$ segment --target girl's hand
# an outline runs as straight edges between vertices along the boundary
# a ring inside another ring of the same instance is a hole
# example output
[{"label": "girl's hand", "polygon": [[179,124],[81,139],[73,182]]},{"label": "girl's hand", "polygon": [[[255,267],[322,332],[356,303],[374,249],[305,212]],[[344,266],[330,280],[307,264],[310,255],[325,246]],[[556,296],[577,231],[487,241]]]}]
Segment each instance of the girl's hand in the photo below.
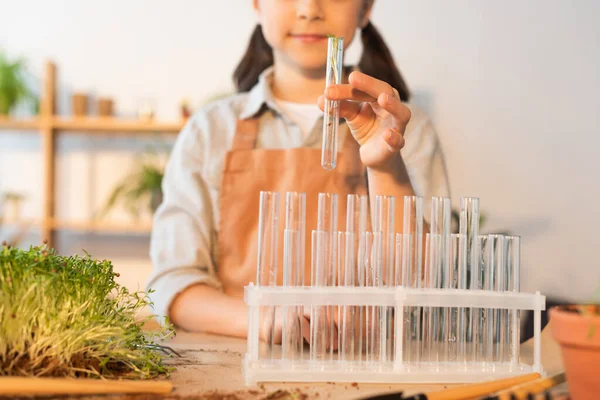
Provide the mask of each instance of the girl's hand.
[{"label": "girl's hand", "polygon": [[[283,322],[281,307],[277,307],[274,314],[269,313],[262,318],[259,330],[259,338],[261,341],[268,342],[273,338],[273,344],[282,344]],[[304,309],[302,325],[302,338],[306,343],[310,343],[310,306]],[[337,333],[337,321],[335,321],[334,328],[333,343],[326,342],[326,348],[329,349],[331,345],[335,351],[338,347]],[[327,316],[323,316],[326,328],[330,326],[327,320]],[[326,334],[327,338],[329,339],[329,334]],[[337,309],[334,315],[337,316]]]},{"label": "girl's hand", "polygon": [[[276,307],[274,314],[270,313],[265,313],[262,318],[259,329],[259,339],[265,342],[269,342],[272,336],[273,344],[282,344],[283,322],[282,307]],[[309,308],[304,311],[302,326],[302,335],[304,340],[310,343],[310,313]]]},{"label": "girl's hand", "polygon": [[325,98],[339,101],[339,115],[346,120],[353,136],[361,146],[360,151],[361,160],[365,166],[377,169],[384,169],[387,162],[397,155],[399,150],[403,148],[405,142],[403,136],[407,125],[411,117],[411,112],[401,101],[397,91],[387,83],[360,72],[354,71],[349,75],[349,84],[331,85],[326,91],[324,96],[320,96],[318,102],[320,109],[324,111]]}]

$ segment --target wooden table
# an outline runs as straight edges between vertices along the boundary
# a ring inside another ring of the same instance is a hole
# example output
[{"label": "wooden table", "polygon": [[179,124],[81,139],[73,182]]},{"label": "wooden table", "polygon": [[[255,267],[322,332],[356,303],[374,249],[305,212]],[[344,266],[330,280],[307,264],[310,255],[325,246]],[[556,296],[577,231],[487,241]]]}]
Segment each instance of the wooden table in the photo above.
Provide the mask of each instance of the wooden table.
[{"label": "wooden table", "polygon": [[[242,373],[242,360],[246,350],[246,341],[238,339],[201,334],[180,333],[166,344],[181,353],[182,357],[171,359],[168,363],[178,368],[170,378],[174,385],[173,397],[203,399],[226,399],[230,400],[245,399],[300,399],[304,398],[335,399],[356,399],[379,393],[403,391],[407,395],[430,390],[442,389],[446,385],[397,385],[334,383],[267,383],[254,387],[245,387]],[[559,346],[552,340],[548,326],[542,333],[542,361],[545,369],[550,375],[562,371],[562,365]],[[521,356],[524,363],[531,363],[533,352],[533,341],[522,344]],[[298,393],[294,396],[284,396],[285,392]],[[278,390],[282,391],[279,398],[275,394]]]}]

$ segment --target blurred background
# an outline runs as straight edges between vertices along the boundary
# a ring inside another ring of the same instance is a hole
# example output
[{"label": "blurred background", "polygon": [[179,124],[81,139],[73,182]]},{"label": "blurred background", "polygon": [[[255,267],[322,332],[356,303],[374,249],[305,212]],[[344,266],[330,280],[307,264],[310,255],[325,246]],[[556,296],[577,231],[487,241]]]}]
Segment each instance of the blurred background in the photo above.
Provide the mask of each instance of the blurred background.
[{"label": "blurred background", "polygon": [[[38,243],[50,234],[57,251],[66,254],[89,252],[92,256],[112,260],[125,286],[143,289],[151,270],[148,251],[153,204],[160,200],[158,185],[171,146],[187,115],[214,98],[233,91],[231,75],[244,50],[255,21],[250,0],[130,0],[126,1],[36,0],[0,0],[0,46],[6,73],[14,60],[24,58],[26,82],[35,98],[44,90],[56,90],[55,117],[48,103],[25,98],[0,119],[0,240],[19,240],[20,247]],[[600,99],[600,2],[593,0],[507,0],[501,1],[459,0],[377,0],[372,20],[385,38],[414,96],[413,100],[433,118],[446,158],[454,209],[463,195],[480,197],[485,220],[482,232],[508,232],[522,236],[522,289],[569,301],[586,302],[600,283],[600,264],[595,256],[599,245],[600,210],[594,205],[600,197]],[[348,64],[357,61],[362,48],[356,39],[345,57]],[[113,116],[112,122],[98,123],[97,115]],[[114,206],[106,208],[116,190]],[[51,210],[46,197],[55,199]]]}]

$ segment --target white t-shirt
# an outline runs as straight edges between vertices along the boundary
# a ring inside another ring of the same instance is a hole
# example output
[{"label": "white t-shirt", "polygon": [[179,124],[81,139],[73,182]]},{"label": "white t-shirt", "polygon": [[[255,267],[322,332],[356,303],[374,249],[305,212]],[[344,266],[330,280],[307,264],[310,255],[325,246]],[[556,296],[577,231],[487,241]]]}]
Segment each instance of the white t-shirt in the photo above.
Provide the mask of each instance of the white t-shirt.
[{"label": "white t-shirt", "polygon": [[316,103],[299,103],[284,101],[277,98],[273,98],[274,102],[281,111],[293,122],[299,127],[302,134],[302,138],[293,138],[298,141],[296,145],[300,146],[305,139],[309,136],[316,123],[323,114],[323,113],[319,108]]}]

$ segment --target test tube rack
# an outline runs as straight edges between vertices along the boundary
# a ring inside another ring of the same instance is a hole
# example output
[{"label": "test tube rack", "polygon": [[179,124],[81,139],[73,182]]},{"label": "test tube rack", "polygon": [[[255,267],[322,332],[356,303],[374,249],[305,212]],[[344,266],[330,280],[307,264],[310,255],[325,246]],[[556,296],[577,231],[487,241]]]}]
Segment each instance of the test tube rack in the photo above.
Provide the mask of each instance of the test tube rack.
[{"label": "test tube rack", "polygon": [[[257,281],[246,286],[244,299],[249,308],[248,347],[242,364],[246,384],[280,381],[295,382],[436,383],[466,383],[536,372],[545,375],[541,362],[541,313],[545,308],[545,297],[539,293],[523,293],[519,291],[520,259],[520,238],[497,235],[479,235],[479,203],[477,198],[461,198],[460,234],[450,234],[450,199],[432,198],[428,233],[423,236],[423,199],[413,196],[404,198],[403,233],[395,233],[394,216],[396,212],[393,197],[377,196],[373,214],[366,211],[367,196],[348,195],[346,231],[337,230],[337,195],[320,193],[318,225],[312,235],[311,285],[305,285],[303,275],[304,265],[305,194],[286,193],[286,228],[283,233],[283,284],[276,283],[278,236],[279,197],[277,193],[262,192],[259,222]],[[521,310],[532,310],[534,319],[533,361],[531,365],[521,362],[519,336],[520,314]],[[276,338],[277,318],[283,318],[281,345]]]}]

